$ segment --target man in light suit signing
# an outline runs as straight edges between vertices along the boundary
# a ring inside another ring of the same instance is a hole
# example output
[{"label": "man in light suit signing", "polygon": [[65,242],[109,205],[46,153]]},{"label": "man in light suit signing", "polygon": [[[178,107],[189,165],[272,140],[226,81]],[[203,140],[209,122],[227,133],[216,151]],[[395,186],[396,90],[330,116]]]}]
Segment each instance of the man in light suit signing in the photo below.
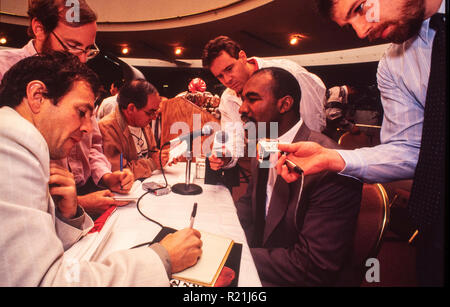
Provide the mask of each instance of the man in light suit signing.
[{"label": "man in light suit signing", "polygon": [[[303,182],[299,181],[289,184],[278,175],[274,167],[268,168],[258,164],[257,159],[252,159],[251,166],[252,175],[247,192],[236,204],[238,215],[244,230],[263,286],[314,286],[335,285],[339,279],[341,272],[347,267],[349,254],[352,250],[353,237],[360,205],[362,185],[355,179],[338,175],[330,172],[324,172],[311,176],[305,176]],[[278,141],[288,143],[308,140],[318,142],[325,147],[336,148],[337,144],[322,134],[310,130],[303,121],[298,112],[301,95],[301,89],[295,78],[283,68],[269,67],[255,72],[246,83],[243,90],[243,103],[239,110],[242,119],[248,126],[252,123],[266,126],[266,131],[259,131],[258,137],[263,133],[270,136],[270,126],[278,126]]]},{"label": "man in light suit signing", "polygon": [[200,233],[192,229],[185,229],[165,237],[160,243],[141,248],[113,253],[101,262],[78,262],[77,271],[72,275],[73,260],[65,258],[65,251],[87,233],[93,225],[92,220],[78,204],[74,176],[66,169],[50,163],[50,159],[61,159],[67,156],[74,145],[92,129],[91,118],[98,86],[97,76],[73,55],[59,52],[54,54],[28,57],[18,62],[5,74],[0,86],[0,173],[0,222],[2,229],[0,236],[0,286],[168,286],[171,274],[195,264],[201,253]]}]

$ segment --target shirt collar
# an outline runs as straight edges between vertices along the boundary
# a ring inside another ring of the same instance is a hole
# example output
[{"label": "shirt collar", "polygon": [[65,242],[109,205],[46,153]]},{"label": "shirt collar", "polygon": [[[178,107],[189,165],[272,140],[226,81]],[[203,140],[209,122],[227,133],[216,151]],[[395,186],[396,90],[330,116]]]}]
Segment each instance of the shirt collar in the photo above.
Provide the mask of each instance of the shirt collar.
[{"label": "shirt collar", "polygon": [[[429,25],[431,17],[424,21],[418,35],[426,44],[429,44],[430,42],[430,27]],[[442,0],[441,5],[437,13],[441,13],[445,14],[446,11],[445,6],[445,0]],[[435,31],[433,30],[432,30],[433,32]]]},{"label": "shirt collar", "polygon": [[33,39],[32,38],[23,48],[23,49],[27,57],[32,56],[38,53],[35,48],[34,44],[35,40]]},{"label": "shirt collar", "polygon": [[303,124],[303,120],[301,118],[294,126],[281,136],[276,139],[280,142],[285,143],[292,143],[298,131],[302,125]]}]

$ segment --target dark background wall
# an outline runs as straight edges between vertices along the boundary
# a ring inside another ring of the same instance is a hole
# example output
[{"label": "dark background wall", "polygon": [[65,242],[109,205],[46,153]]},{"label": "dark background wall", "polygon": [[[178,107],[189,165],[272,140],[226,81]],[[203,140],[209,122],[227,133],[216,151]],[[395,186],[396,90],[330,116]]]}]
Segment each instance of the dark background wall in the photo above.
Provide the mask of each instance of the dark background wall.
[{"label": "dark background wall", "polygon": [[[367,63],[304,67],[309,71],[320,77],[328,89],[334,86],[348,85],[354,88],[358,91],[358,98],[356,109],[362,109],[377,110],[381,115],[382,111],[381,103],[376,85],[376,75],[378,62],[371,62]],[[173,68],[151,67],[136,67],[146,78],[150,82],[157,88],[161,96],[171,98],[182,92],[186,91],[189,83],[192,79],[198,77],[202,79],[206,82],[208,91],[214,94],[221,95],[225,88],[208,70],[199,68],[187,68],[181,67]],[[123,74],[121,69],[118,65],[106,60],[100,56],[88,62],[88,65],[96,71],[101,78],[105,91],[104,97],[109,96],[109,91],[110,85],[114,80],[123,78]]]},{"label": "dark background wall", "polygon": [[[214,77],[208,70],[202,69],[176,68],[160,68],[138,67],[139,70],[144,73],[148,81],[154,84],[160,92],[160,94],[169,98],[175,96],[179,93],[187,90],[187,86],[192,79],[197,77],[201,78],[206,82],[208,91],[220,95],[225,88]],[[309,71],[315,74],[321,78],[327,88],[338,85],[350,85],[356,87],[364,87],[376,84],[376,74],[378,62],[373,62],[369,63],[351,64],[341,65],[319,66],[304,67]]]}]

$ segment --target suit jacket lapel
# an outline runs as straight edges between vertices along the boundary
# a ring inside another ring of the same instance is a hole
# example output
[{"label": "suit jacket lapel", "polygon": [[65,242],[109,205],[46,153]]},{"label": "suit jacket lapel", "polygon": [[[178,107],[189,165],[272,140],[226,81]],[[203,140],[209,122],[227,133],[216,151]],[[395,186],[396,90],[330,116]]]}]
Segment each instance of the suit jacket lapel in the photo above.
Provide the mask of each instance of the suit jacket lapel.
[{"label": "suit jacket lapel", "polygon": [[[281,176],[277,176],[270,202],[268,214],[265,221],[266,224],[264,229],[263,246],[271,234],[284,217],[290,203],[296,204],[298,201],[299,188],[300,188],[299,184],[295,183],[288,184]],[[309,128],[304,124],[302,124],[293,141],[296,142],[308,140],[311,132]]]}]

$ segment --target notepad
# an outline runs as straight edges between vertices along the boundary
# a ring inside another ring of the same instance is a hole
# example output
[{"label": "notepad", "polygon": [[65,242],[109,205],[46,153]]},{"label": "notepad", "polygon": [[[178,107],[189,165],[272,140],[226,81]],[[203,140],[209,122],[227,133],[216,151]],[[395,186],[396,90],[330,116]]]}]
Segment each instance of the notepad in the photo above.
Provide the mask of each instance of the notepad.
[{"label": "notepad", "polygon": [[113,199],[119,201],[137,201],[137,199],[141,196],[143,192],[141,188],[141,181],[137,180],[133,183],[133,185],[131,189],[130,189],[129,193],[125,194],[113,193],[114,194]]},{"label": "notepad", "polygon": [[190,282],[196,284],[209,287],[213,287],[224,265],[233,246],[234,240],[202,231],[201,231],[201,239],[203,243],[202,248],[202,255],[195,265],[180,272],[172,274],[172,278]]}]

